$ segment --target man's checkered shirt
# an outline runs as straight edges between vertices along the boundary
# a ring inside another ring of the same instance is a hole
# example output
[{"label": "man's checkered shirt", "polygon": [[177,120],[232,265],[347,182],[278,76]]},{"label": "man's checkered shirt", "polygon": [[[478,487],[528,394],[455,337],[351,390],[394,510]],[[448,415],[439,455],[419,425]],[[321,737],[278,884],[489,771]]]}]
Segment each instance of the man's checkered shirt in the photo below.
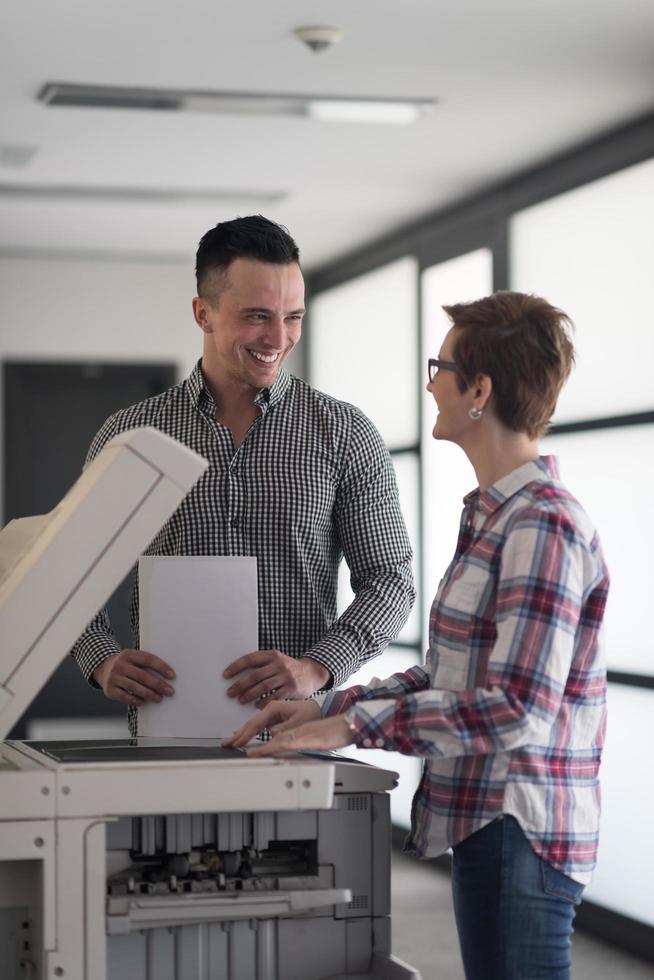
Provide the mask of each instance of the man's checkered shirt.
[{"label": "man's checkered shirt", "polygon": [[[230,431],[215,420],[215,406],[198,362],[188,379],[165,392],[111,416],[94,439],[87,458],[89,463],[115,434],[139,426],[152,425],[193,449],[210,462],[207,471],[146,550],[147,555],[214,555],[255,556],[258,560],[260,649],[278,649],[292,657],[310,656],[329,669],[336,687],[395,637],[407,619],[414,597],[410,546],[399,506],[395,476],[388,452],[373,424],[357,408],[323,394],[282,370],[272,388],[259,390],[255,399],[261,413],[236,452]],[[104,611],[88,625],[72,652],[86,678],[92,682],[93,671],[107,656],[120,651]],[[336,600],[338,565],[343,554],[349,567],[355,599],[337,619]],[[131,610],[134,644],[138,649],[138,590],[135,586]],[[136,711],[129,709],[130,730],[135,733]]]}]

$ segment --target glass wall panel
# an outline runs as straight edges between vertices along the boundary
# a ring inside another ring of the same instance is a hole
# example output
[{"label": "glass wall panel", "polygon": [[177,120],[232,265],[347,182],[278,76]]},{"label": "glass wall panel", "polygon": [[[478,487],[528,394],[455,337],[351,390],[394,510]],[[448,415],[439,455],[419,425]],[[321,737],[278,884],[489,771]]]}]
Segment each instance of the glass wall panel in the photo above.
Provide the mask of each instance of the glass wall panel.
[{"label": "glass wall panel", "polygon": [[463,496],[477,485],[474,471],[460,448],[450,443],[433,441],[432,432],[437,412],[433,397],[423,389],[427,382],[427,358],[437,355],[442,341],[449,328],[449,322],[441,305],[480,298],[492,292],[492,255],[489,249],[483,248],[431,267],[423,272],[422,279],[422,414],[421,448],[422,454],[423,507],[424,589],[422,618],[423,632],[423,645],[426,649],[429,610],[439,582],[454,553],[458,532]]},{"label": "glass wall panel", "polygon": [[651,832],[651,815],[654,810],[654,783],[651,759],[651,731],[654,714],[654,691],[609,684],[607,738],[600,775],[602,790],[602,810],[598,864],[593,880],[584,894],[588,899],[622,914],[654,926],[654,898],[652,887],[654,880],[654,849]]},{"label": "glass wall panel", "polygon": [[418,398],[416,390],[417,280],[417,264],[415,258],[409,256],[319,294],[311,302],[309,357],[309,377],[313,386],[331,395],[356,404],[373,420],[390,448],[407,448],[418,443]]},{"label": "glass wall panel", "polygon": [[392,457],[397,479],[401,506],[413,552],[413,573],[417,596],[408,620],[398,638],[407,643],[420,644],[422,635],[421,628],[421,605],[419,591],[420,543],[419,502],[419,476],[420,470],[418,453],[396,453]]},{"label": "glass wall panel", "polygon": [[605,620],[608,667],[619,671],[654,674],[654,638],[651,627],[650,606],[654,592],[654,527],[649,513],[654,475],[654,425],[641,425],[548,436],[541,443],[541,451],[559,457],[561,479],[586,509],[597,527],[611,575],[611,584]]},{"label": "glass wall panel", "polygon": [[[353,746],[348,746],[339,753],[399,774],[399,785],[391,792],[391,815],[393,824],[407,829],[410,825],[411,802],[420,778],[421,764],[419,759],[398,753],[375,749],[359,749]],[[343,687],[348,687],[358,684],[368,684],[373,677],[385,678],[396,672],[404,670],[420,662],[419,656],[411,650],[390,646],[383,653],[353,675]]]},{"label": "glass wall panel", "polygon": [[653,408],[654,332],[648,312],[652,278],[652,229],[654,225],[654,160],[649,160],[517,213],[510,222],[511,288],[541,294],[568,313],[576,323],[577,367],[560,400],[555,419],[560,422],[631,413]]}]

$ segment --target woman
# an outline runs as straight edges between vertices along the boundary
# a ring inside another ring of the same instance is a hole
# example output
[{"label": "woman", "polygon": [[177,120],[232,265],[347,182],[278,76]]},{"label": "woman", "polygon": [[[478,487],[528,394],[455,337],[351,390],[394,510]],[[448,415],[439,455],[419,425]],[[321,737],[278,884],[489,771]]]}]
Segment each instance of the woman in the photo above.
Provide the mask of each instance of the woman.
[{"label": "woman", "polygon": [[595,864],[599,813],[598,771],[604,734],[606,677],[599,636],[608,587],[608,575],[595,530],[579,504],[558,479],[555,459],[539,456],[538,440],[545,432],[574,359],[567,316],[539,297],[504,291],[475,302],[444,307],[452,323],[437,359],[429,360],[429,390],[438,409],[433,437],[458,443],[472,463],[480,486],[465,498],[456,552],[441,582],[431,612],[426,664],[369,685],[330,693],[320,708],[315,701],[270,703],[232,738],[230,745],[241,746],[264,727],[270,727],[274,738],[251,754],[264,755],[296,749],[336,749],[351,743],[423,756],[426,765],[415,797],[408,846],[420,857],[432,857],[452,847],[454,907],[467,980],[529,980],[570,977],[570,941],[574,911]]}]

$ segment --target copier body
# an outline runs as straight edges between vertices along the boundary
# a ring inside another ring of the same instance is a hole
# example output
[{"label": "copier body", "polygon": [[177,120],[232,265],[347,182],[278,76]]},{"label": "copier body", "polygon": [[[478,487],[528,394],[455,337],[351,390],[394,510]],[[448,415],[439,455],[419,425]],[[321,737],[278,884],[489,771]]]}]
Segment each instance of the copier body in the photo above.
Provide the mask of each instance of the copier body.
[{"label": "copier body", "polygon": [[3,978],[43,977],[82,980],[324,980],[335,977],[415,978],[418,974],[392,957],[390,930],[390,827],[388,793],[394,782],[393,773],[349,761],[300,755],[272,760],[256,760],[209,745],[158,744],[153,754],[145,739],[140,744],[96,743],[4,743],[0,761],[0,948],[6,952]]}]

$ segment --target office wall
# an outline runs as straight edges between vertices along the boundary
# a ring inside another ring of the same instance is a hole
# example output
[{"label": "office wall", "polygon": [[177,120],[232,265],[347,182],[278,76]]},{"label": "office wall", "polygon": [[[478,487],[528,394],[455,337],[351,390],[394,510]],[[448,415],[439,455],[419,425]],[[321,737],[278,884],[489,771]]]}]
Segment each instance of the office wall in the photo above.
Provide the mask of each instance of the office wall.
[{"label": "office wall", "polygon": [[191,368],[200,347],[201,335],[192,318],[190,301],[194,291],[192,263],[132,262],[124,261],[35,259],[0,257],[0,354],[1,358],[106,359],[118,360],[179,361],[181,372]]},{"label": "office wall", "polygon": [[[189,302],[193,292],[192,266],[183,262],[167,263],[13,257],[0,257],[0,359],[5,360],[62,360],[172,362],[178,364],[180,374],[191,369],[200,349],[201,334],[192,318]],[[4,430],[4,420],[0,417],[0,431]]]}]

